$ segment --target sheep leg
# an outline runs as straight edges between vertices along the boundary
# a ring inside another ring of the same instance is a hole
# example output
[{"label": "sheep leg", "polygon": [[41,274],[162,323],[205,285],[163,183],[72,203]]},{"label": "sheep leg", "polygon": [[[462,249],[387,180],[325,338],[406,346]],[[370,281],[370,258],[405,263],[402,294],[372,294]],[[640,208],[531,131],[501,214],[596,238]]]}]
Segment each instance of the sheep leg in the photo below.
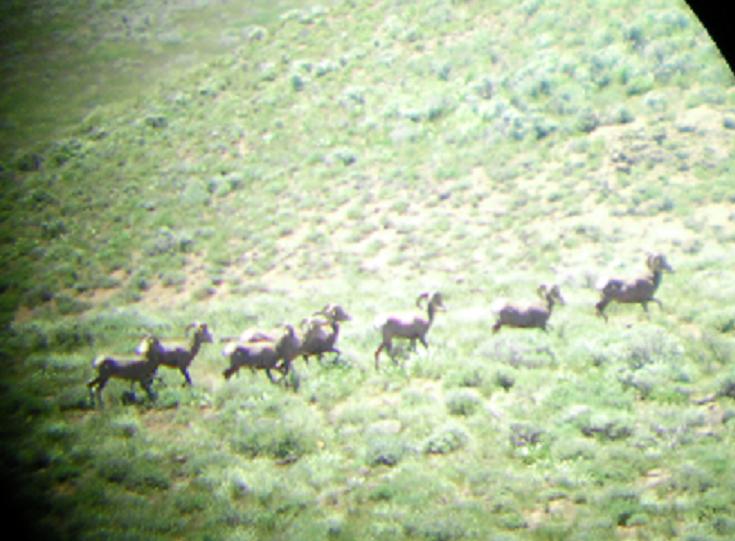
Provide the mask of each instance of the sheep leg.
[{"label": "sheep leg", "polygon": [[94,406],[95,402],[98,402],[101,408],[103,406],[102,397],[102,390],[105,386],[107,382],[108,378],[103,377],[102,375],[97,375],[99,376],[89,381],[87,384],[89,390],[91,402]]},{"label": "sheep leg", "polygon": [[232,375],[239,369],[239,367],[234,365],[231,365],[231,366],[224,370],[223,372],[223,376],[224,376],[226,380],[229,380]]},{"label": "sheep leg", "polygon": [[193,385],[187,368],[180,368],[180,370],[183,375],[185,379],[185,383],[182,385],[184,386],[188,385],[191,386]]},{"label": "sheep leg", "polygon": [[392,345],[392,341],[390,341],[385,344],[385,348],[388,353],[389,356],[393,361],[394,357],[394,353]]},{"label": "sheep leg", "polygon": [[93,393],[92,389],[100,384],[101,380],[101,377],[97,377],[87,382],[87,386],[91,393],[92,391]]},{"label": "sheep leg", "polygon": [[104,408],[104,404],[102,396],[102,392],[107,383],[107,379],[104,379],[98,378],[99,382],[97,385],[96,392],[95,394],[100,408]]},{"label": "sheep leg", "polygon": [[606,298],[602,298],[595,306],[596,310],[596,314],[600,317],[602,317],[605,321],[606,322],[608,321],[608,317],[604,314],[604,310],[610,301],[610,300]]},{"label": "sheep leg", "polygon": [[375,362],[375,369],[378,370],[379,368],[379,358],[380,354],[384,348],[386,343],[382,342],[376,350],[374,354]]},{"label": "sheep leg", "polygon": [[421,336],[419,339],[423,346],[424,346],[427,350],[429,346],[427,341],[425,337]]},{"label": "sheep leg", "polygon": [[145,391],[147,395],[152,402],[155,401],[156,397],[154,392],[151,387],[152,383],[152,380],[148,380],[146,381],[141,381],[140,384],[143,388]]},{"label": "sheep leg", "polygon": [[265,370],[268,377],[271,382],[275,384],[276,383],[278,383],[275,379],[273,375],[270,370],[270,368],[266,368]]},{"label": "sheep leg", "polygon": [[284,359],[284,362],[282,366],[279,370],[282,372],[283,376],[289,375],[288,374],[291,368],[291,364],[290,361],[285,361]]},{"label": "sheep leg", "polygon": [[[392,346],[390,350],[389,349],[389,354],[392,361],[394,365],[399,366],[397,365],[402,365],[397,358],[392,348]],[[405,360],[405,355],[404,358]]]},{"label": "sheep leg", "polygon": [[652,297],[650,300],[651,301],[657,303],[660,309],[664,309],[663,308],[662,302],[657,299]]},{"label": "sheep leg", "polygon": [[95,390],[94,388],[97,384],[97,379],[94,379],[87,383],[89,394],[90,400],[93,406],[94,406],[96,402],[95,397]]}]

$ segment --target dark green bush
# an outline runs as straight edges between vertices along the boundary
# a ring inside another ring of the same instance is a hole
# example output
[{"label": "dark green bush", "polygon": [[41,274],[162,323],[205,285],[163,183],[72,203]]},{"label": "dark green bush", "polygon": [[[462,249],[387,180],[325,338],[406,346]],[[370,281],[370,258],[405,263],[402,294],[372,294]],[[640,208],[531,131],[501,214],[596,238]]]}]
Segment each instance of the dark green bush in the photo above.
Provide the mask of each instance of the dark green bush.
[{"label": "dark green bush", "polygon": [[365,462],[371,466],[378,466],[382,465],[389,466],[396,466],[407,452],[407,447],[401,438],[397,435],[383,435],[385,436],[373,437],[367,441],[365,453]]},{"label": "dark green bush", "polygon": [[55,297],[56,307],[60,314],[65,315],[82,313],[90,308],[91,304],[73,297],[62,294]]},{"label": "dark green bush", "polygon": [[44,160],[43,156],[39,154],[35,153],[29,153],[23,155],[17,159],[16,163],[16,167],[19,171],[26,172],[31,172],[40,170],[43,164]]},{"label": "dark green bush", "polygon": [[425,452],[432,454],[447,454],[462,448],[465,446],[468,440],[468,435],[461,427],[454,425],[447,425],[435,431],[427,440],[424,446]]},{"label": "dark green bush", "polygon": [[456,415],[468,416],[473,414],[482,404],[482,399],[476,391],[469,389],[458,389],[447,393],[446,403],[449,414]]}]

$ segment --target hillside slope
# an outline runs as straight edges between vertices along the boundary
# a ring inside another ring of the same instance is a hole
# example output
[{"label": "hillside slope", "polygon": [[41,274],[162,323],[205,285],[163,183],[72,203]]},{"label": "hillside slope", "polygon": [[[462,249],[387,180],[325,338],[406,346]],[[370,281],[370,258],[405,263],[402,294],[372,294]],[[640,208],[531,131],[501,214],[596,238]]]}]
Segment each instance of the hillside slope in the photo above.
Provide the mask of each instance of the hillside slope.
[{"label": "hillside slope", "polygon": [[[735,284],[735,78],[682,1],[539,2],[423,1],[343,2],[284,13],[277,25],[248,27],[231,54],[187,72],[137,99],[98,109],[71,136],[48,146],[24,149],[3,169],[2,301],[8,331],[4,407],[14,442],[4,452],[40,507],[40,523],[65,538],[380,539],[727,539],[734,534],[733,460]],[[195,387],[181,389],[179,373],[163,370],[157,402],[125,406],[120,398],[125,384],[109,384],[105,411],[94,410],[83,382],[93,375],[88,360],[105,349],[130,355],[143,332],[181,338],[191,320],[207,320],[218,338],[299,321],[328,302],[340,302],[352,315],[340,335],[341,362],[296,363],[295,391],[248,372],[225,382],[219,344],[205,346],[191,369]],[[373,369],[373,353],[380,340],[372,322],[380,313],[410,309],[423,290],[442,290],[449,310],[438,315],[426,351],[400,350],[400,364]],[[606,276],[640,275],[648,251],[665,253],[676,272],[665,275],[657,295],[663,307],[610,306],[608,323],[594,316],[598,285]],[[539,283],[559,283],[567,305],[553,309],[549,333],[509,329],[490,334],[498,299],[531,300]]]}]

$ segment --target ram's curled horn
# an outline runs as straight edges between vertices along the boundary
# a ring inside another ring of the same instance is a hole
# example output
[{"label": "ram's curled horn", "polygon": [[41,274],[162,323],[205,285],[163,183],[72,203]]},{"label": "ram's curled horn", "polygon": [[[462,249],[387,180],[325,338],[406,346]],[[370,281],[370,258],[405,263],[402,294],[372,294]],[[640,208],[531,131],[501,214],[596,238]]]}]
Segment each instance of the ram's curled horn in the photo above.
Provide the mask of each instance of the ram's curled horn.
[{"label": "ram's curled horn", "polygon": [[428,301],[431,296],[432,295],[428,292],[422,292],[418,297],[416,301],[416,306],[420,308],[422,308],[423,301]]}]

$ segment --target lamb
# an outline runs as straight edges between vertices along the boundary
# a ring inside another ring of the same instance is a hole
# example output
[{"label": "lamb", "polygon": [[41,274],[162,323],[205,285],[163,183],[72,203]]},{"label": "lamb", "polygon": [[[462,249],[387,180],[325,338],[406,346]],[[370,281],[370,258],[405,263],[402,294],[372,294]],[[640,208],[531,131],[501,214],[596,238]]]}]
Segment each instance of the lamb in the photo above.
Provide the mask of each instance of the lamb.
[{"label": "lamb", "polygon": [[229,344],[221,353],[230,360],[230,366],[222,372],[227,380],[242,367],[247,366],[253,371],[257,369],[265,370],[270,381],[276,383],[271,370],[279,370],[285,377],[290,369],[292,360],[298,356],[301,346],[301,340],[292,325],[285,325],[285,331],[277,342],[268,341],[242,342]]},{"label": "lamb", "polygon": [[[138,348],[137,353],[143,355],[144,359],[124,360],[116,359],[108,355],[100,355],[93,360],[92,365],[97,372],[97,377],[87,382],[92,403],[96,394],[99,405],[103,408],[102,392],[111,377],[130,381],[132,385],[139,383],[146,392],[151,401],[155,400],[155,396],[151,388],[156,371],[162,360],[162,347],[157,338],[149,336],[145,338]],[[93,391],[96,386],[96,393]]]},{"label": "lamb", "polygon": [[443,301],[443,296],[439,291],[432,294],[425,292],[418,297],[416,303],[417,307],[422,308],[422,302],[428,300],[426,319],[421,315],[389,315],[379,325],[383,339],[374,354],[376,371],[379,367],[379,355],[385,348],[395,363],[392,347],[393,338],[403,338],[411,340],[411,348],[415,348],[416,339],[420,341],[424,347],[428,348],[426,336],[434,320],[435,315],[438,310],[446,310]]},{"label": "lamb", "polygon": [[662,280],[662,271],[674,272],[663,254],[647,254],[646,264],[650,271],[648,275],[631,280],[615,279],[609,279],[601,289],[601,299],[595,306],[597,315],[607,321],[607,316],[603,313],[606,306],[613,301],[621,303],[641,303],[644,312],[648,313],[647,302],[655,302],[662,308],[662,304],[654,295]]},{"label": "lamb", "polygon": [[[302,325],[306,324],[306,331],[303,339],[300,353],[304,360],[308,362],[308,357],[315,355],[321,360],[324,353],[336,353],[338,357],[342,353],[335,346],[337,340],[339,336],[340,322],[351,320],[351,317],[340,305],[328,304],[320,311],[314,313],[314,315],[322,315],[326,318],[310,318],[302,321]],[[331,333],[326,329],[327,325],[331,327]]]},{"label": "lamb", "polygon": [[176,368],[181,372],[185,379],[184,385],[192,386],[192,381],[188,370],[193,360],[199,352],[200,348],[203,343],[212,343],[213,339],[212,335],[206,323],[194,322],[187,326],[185,332],[188,335],[190,329],[195,329],[189,348],[187,349],[181,346],[170,348],[163,347],[161,355],[161,365],[172,368]]},{"label": "lamb", "polygon": [[498,318],[495,324],[492,328],[495,334],[504,326],[520,328],[539,328],[547,332],[547,323],[552,312],[555,302],[563,305],[565,302],[561,295],[559,286],[554,284],[551,288],[543,284],[538,287],[537,293],[546,302],[546,306],[537,305],[523,306],[508,303],[503,305],[498,311]]}]

